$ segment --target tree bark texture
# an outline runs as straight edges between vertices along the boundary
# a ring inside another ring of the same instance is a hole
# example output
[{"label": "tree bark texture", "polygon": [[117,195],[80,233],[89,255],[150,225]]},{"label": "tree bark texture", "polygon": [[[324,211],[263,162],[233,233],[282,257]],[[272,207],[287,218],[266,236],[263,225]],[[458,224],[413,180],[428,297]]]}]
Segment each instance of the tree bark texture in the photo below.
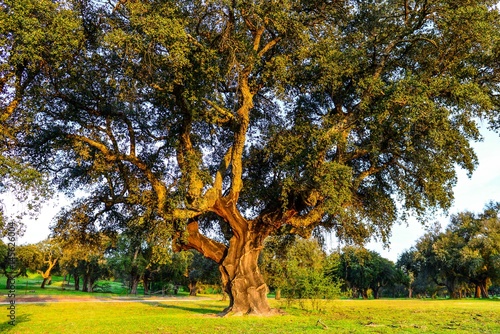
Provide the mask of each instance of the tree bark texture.
[{"label": "tree bark texture", "polygon": [[82,292],[90,292],[89,289],[89,284],[90,278],[88,274],[86,272],[83,277],[83,285]]},{"label": "tree bark texture", "polygon": [[183,245],[183,249],[193,248],[198,250],[205,256],[216,261],[219,265],[219,269],[221,273],[223,290],[229,298],[229,305],[220,315],[242,315],[246,314],[265,315],[272,314],[273,312],[269,305],[267,298],[268,289],[258,267],[258,259],[263,246],[263,242],[268,233],[259,233],[252,229],[252,224],[245,225],[241,224],[242,228],[236,230],[227,247],[222,244],[218,245],[211,241],[205,240],[203,236],[199,234],[196,222],[191,222],[189,229],[188,245]]},{"label": "tree bark texture", "polygon": [[131,277],[130,288],[130,294],[137,294],[137,289],[140,279],[138,276],[133,276]]},{"label": "tree bark texture", "polygon": [[78,274],[74,274],[74,287],[75,291],[79,291],[80,289],[80,278]]},{"label": "tree bark texture", "polygon": [[268,289],[261,274],[257,264],[258,259],[261,249],[260,245],[256,247],[255,240],[250,236],[244,240],[231,240],[243,247],[230,247],[227,255],[220,267],[225,291],[229,297],[230,304],[223,312],[224,315],[230,313],[235,315],[242,314],[269,314],[271,311],[267,298]]},{"label": "tree bark texture", "polygon": [[198,289],[197,285],[197,281],[195,280],[191,280],[189,283],[190,296],[196,296],[197,294],[197,289]]},{"label": "tree bark texture", "polygon": [[276,288],[275,295],[275,299],[277,300],[281,300],[281,288]]},{"label": "tree bark texture", "polygon": [[489,298],[488,292],[487,285],[486,281],[475,282],[475,293],[474,297],[477,298]]},{"label": "tree bark texture", "polygon": [[47,278],[43,278],[43,280],[41,284],[41,288],[44,289],[47,284],[49,280],[49,277],[45,277]]}]

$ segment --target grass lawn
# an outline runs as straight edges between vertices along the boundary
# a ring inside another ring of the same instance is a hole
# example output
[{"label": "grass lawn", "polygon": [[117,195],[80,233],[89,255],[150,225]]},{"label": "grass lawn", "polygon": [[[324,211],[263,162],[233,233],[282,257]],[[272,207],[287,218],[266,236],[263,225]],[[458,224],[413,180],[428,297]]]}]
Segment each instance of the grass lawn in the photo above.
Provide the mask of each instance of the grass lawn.
[{"label": "grass lawn", "polygon": [[[362,333],[500,333],[500,301],[484,300],[341,300],[329,301],[323,305],[324,311],[304,311],[292,306],[286,309],[287,314],[269,317],[246,316],[222,318],[214,316],[228,304],[215,299],[205,299],[178,301],[132,302],[65,302],[26,304],[17,303],[16,314],[17,326],[11,326],[4,320],[0,321],[0,332],[13,333],[204,333],[299,333],[307,332]],[[285,307],[284,303],[271,300],[273,307]],[[3,312],[7,315],[6,305],[2,305]]]}]

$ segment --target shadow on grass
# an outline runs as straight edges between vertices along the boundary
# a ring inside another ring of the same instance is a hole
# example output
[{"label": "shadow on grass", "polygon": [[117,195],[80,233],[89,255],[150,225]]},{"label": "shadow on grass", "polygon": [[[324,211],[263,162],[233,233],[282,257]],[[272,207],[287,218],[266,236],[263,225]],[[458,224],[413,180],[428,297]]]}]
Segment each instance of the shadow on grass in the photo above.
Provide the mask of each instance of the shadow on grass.
[{"label": "shadow on grass", "polygon": [[20,323],[27,322],[28,322],[32,319],[30,319],[30,315],[28,315],[24,314],[26,315],[17,316],[15,320],[15,325],[8,323],[12,320],[8,320],[2,323],[0,323],[0,333],[2,333],[12,331],[16,329],[16,325]]},{"label": "shadow on grass", "polygon": [[173,309],[185,311],[194,313],[205,314],[216,314],[214,315],[221,313],[224,309],[224,307],[214,307],[214,305],[208,304],[198,304],[190,306],[186,306],[166,304],[162,304],[158,303],[160,304],[153,304],[155,305],[148,304],[151,306],[168,309]]}]

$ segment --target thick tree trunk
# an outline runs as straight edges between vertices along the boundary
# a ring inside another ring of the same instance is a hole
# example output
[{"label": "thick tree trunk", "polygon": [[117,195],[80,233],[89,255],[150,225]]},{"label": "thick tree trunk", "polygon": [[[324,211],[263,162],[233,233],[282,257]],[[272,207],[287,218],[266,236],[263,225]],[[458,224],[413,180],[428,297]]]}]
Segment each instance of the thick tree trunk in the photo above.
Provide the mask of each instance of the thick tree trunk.
[{"label": "thick tree trunk", "polygon": [[481,282],[480,285],[480,289],[482,298],[489,298],[487,284],[486,282]]},{"label": "thick tree trunk", "polygon": [[83,279],[83,287],[82,292],[89,292],[89,283],[90,279],[89,275],[85,273]]},{"label": "thick tree trunk", "polygon": [[139,277],[135,276],[136,277],[131,277],[131,284],[130,289],[131,287],[130,294],[137,294],[137,289],[139,281]]},{"label": "thick tree trunk", "polygon": [[41,288],[44,289],[47,284],[50,280],[50,275],[49,277],[43,278],[42,285],[41,283]]},{"label": "thick tree trunk", "polygon": [[93,294],[94,290],[95,284],[97,281],[97,277],[90,276],[89,278],[88,285],[88,292],[92,292]]},{"label": "thick tree trunk", "polygon": [[408,289],[408,298],[412,299],[410,298],[412,298],[413,290],[410,286]]},{"label": "thick tree trunk", "polygon": [[151,276],[152,276],[150,271],[149,270],[145,270],[145,271],[142,278],[144,290],[144,295],[150,294],[150,288],[149,290],[151,280]]},{"label": "thick tree trunk", "polygon": [[276,300],[280,300],[281,298],[281,290],[280,288],[276,288],[275,294],[275,298]]},{"label": "thick tree trunk", "polygon": [[73,275],[74,279],[74,287],[75,291],[79,291],[80,289],[80,278],[78,274],[75,274]]},{"label": "thick tree trunk", "polygon": [[242,217],[234,206],[228,203],[217,203],[216,213],[229,219],[233,234],[229,242],[229,246],[214,241],[199,233],[197,221],[191,221],[188,225],[188,243],[180,245],[175,249],[196,249],[206,257],[211,259],[218,263],[221,274],[223,291],[227,293],[229,300],[229,306],[219,315],[241,315],[245,314],[268,315],[275,313],[270,307],[267,298],[268,289],[258,267],[258,259],[263,246],[263,241],[269,234],[273,230],[274,226],[260,222],[247,221]]},{"label": "thick tree trunk", "polygon": [[447,289],[451,299],[458,299],[459,297],[459,292],[456,286],[455,282],[451,281],[452,282],[445,283],[445,285]]},{"label": "thick tree trunk", "polygon": [[193,280],[191,280],[188,285],[190,292],[190,296],[196,296],[197,294],[197,289],[198,289],[197,285],[197,281]]},{"label": "thick tree trunk", "polygon": [[255,234],[251,232],[247,232],[245,236],[240,238],[234,237],[231,240],[227,255],[222,263],[220,267],[224,289],[228,295],[230,303],[228,307],[222,312],[222,315],[229,314],[239,315],[244,314],[266,315],[272,313],[267,298],[268,289],[261,274],[257,264],[259,255],[262,248],[261,236]]}]

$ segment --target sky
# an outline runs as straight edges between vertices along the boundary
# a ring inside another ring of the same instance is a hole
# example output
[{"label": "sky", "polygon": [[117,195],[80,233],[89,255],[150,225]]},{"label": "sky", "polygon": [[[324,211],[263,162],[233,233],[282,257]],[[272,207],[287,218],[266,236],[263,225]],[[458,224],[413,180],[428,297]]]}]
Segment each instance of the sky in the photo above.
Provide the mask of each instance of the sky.
[{"label": "sky", "polygon": [[[448,213],[452,214],[463,211],[481,212],[488,201],[500,201],[500,136],[484,127],[480,129],[485,140],[472,144],[478,157],[479,165],[470,179],[464,170],[458,170],[458,180],[454,189],[455,197],[454,204]],[[410,221],[409,225],[394,225],[389,248],[384,248],[381,242],[370,242],[366,248],[376,251],[385,258],[395,262],[399,254],[414,245],[419,237],[425,233],[425,229],[416,221]],[[25,235],[18,240],[17,244],[35,243],[48,237],[50,232],[49,227],[52,219],[58,211],[59,206],[70,203],[64,198],[56,198],[46,204],[36,220],[24,220],[27,227]],[[8,212],[25,209],[24,204],[14,203],[6,199],[5,206]],[[435,216],[444,228],[448,223],[450,219],[443,214]],[[336,239],[327,237],[327,243],[334,245],[330,248],[335,248]]]}]

